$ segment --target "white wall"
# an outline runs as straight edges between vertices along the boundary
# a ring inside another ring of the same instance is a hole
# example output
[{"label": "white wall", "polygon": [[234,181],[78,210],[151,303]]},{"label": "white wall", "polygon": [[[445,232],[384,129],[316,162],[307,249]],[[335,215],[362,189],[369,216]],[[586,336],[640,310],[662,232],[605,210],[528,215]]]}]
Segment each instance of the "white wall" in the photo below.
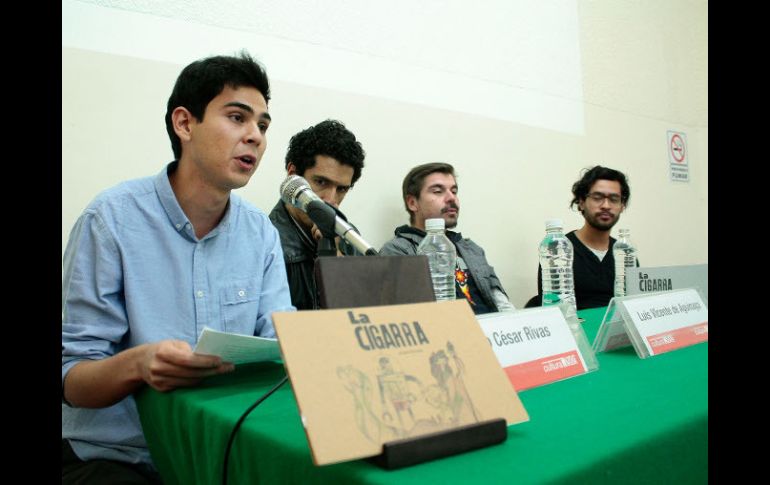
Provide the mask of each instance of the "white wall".
[{"label": "white wall", "polygon": [[[624,171],[630,180],[633,197],[619,225],[630,228],[644,266],[708,262],[708,202],[707,2],[682,0],[641,2],[628,0],[539,2],[531,15],[521,15],[536,4],[506,1],[482,2],[467,16],[454,7],[439,9],[436,1],[409,8],[410,18],[445,13],[436,24],[412,21],[399,28],[394,21],[377,23],[354,2],[333,2],[337,10],[318,19],[316,2],[215,2],[189,2],[188,16],[180,18],[174,2],[63,1],[62,65],[62,253],[75,218],[96,193],[123,180],[157,173],[173,157],[163,121],[166,100],[183,65],[208,54],[231,54],[245,47],[265,64],[272,81],[271,123],[268,148],[255,177],[238,193],[268,212],[277,200],[286,146],[291,135],[326,118],[340,119],[359,137],[368,155],[362,178],[340,207],[377,248],[391,236],[394,227],[409,220],[399,195],[402,178],[413,165],[430,161],[452,162],[459,174],[461,209],[459,230],[483,246],[515,305],[520,306],[536,291],[537,248],[546,218],[561,217],[569,229],[581,226],[582,216],[569,210],[570,187],[582,168],[599,163]],[[691,182],[669,182],[666,131],[686,132]],[[344,66],[365,67],[352,82]],[[395,1],[387,11],[392,16],[408,4]],[[368,42],[354,42],[350,33],[373,36]],[[324,22],[342,22],[348,29],[323,28]],[[398,50],[381,40],[389,34]],[[294,23],[296,30],[288,30],[281,22]],[[308,57],[325,61],[319,65],[309,63]],[[297,20],[303,14],[320,21]],[[458,64],[456,57],[474,60]],[[388,81],[395,73],[398,83]]]}]

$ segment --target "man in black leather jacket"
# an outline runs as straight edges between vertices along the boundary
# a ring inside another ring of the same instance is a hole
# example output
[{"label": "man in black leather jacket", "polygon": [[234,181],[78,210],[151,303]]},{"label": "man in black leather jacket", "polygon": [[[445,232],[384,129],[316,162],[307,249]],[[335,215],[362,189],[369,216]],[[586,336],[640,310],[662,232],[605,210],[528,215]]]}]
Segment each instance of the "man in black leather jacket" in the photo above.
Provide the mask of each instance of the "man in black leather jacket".
[{"label": "man in black leather jacket", "polygon": [[[298,175],[304,177],[317,196],[337,208],[360,176],[364,163],[365,153],[359,141],[341,122],[334,120],[325,120],[298,133],[291,138],[285,160],[287,175]],[[286,268],[292,303],[298,310],[319,309],[319,299],[314,277],[314,263],[318,253],[317,245],[322,236],[318,228],[302,210],[279,200],[269,215],[270,220],[279,232]],[[358,254],[346,241],[336,238],[337,255],[351,255]]]}]

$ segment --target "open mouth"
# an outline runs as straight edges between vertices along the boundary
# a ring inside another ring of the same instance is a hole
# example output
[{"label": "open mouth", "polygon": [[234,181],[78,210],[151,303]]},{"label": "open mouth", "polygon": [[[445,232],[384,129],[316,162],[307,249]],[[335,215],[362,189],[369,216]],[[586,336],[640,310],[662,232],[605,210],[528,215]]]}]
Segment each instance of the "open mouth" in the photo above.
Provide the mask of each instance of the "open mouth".
[{"label": "open mouth", "polygon": [[242,165],[250,168],[256,165],[256,157],[249,155],[245,155],[243,156],[237,157],[237,161],[238,159],[240,161]]}]

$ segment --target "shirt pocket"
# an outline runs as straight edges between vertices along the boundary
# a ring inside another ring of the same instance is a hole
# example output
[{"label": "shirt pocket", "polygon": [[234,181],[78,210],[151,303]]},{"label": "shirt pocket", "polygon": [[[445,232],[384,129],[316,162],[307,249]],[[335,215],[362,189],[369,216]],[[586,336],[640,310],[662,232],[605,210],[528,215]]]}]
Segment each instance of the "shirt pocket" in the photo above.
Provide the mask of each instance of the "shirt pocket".
[{"label": "shirt pocket", "polygon": [[256,324],[258,317],[260,291],[257,283],[252,281],[234,283],[223,288],[220,293],[222,322],[225,332],[254,336]]}]

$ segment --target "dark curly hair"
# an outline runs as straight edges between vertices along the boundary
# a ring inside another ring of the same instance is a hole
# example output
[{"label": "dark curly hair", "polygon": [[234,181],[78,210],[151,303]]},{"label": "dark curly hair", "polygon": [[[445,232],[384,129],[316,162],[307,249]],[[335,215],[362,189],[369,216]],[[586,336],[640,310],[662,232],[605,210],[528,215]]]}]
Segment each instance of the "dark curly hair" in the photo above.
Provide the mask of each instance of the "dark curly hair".
[{"label": "dark curly hair", "polygon": [[609,168],[598,165],[588,169],[583,169],[583,175],[572,187],[573,198],[570,204],[570,208],[584,201],[595,182],[599,180],[619,181],[621,188],[621,202],[626,207],[630,198],[630,188],[627,182],[627,178],[622,172]]},{"label": "dark curly hair", "polygon": [[285,161],[286,168],[291,162],[296,167],[298,175],[303,176],[305,171],[315,165],[317,155],[324,155],[335,159],[341,164],[353,167],[354,171],[351,186],[360,178],[364,163],[365,153],[360,142],[357,141],[355,135],[344,126],[340,121],[327,119],[296,134],[290,139]]},{"label": "dark curly hair", "polygon": [[198,121],[202,121],[208,104],[228,86],[234,89],[245,86],[256,88],[263,96],[266,103],[270,101],[270,90],[268,78],[264,68],[251,57],[246,51],[242,51],[239,56],[213,56],[196,61],[185,67],[178,77],[172,92],[168,100],[165,121],[175,159],[181,158],[181,142],[174,130],[172,123],[172,113],[178,107],[185,107]]}]

